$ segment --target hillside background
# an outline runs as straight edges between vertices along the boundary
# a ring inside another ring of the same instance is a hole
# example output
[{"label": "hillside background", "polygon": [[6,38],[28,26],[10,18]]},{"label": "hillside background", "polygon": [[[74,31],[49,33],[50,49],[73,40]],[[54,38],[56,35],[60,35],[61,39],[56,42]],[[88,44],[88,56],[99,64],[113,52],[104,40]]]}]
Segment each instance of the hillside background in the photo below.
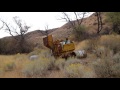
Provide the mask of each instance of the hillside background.
[{"label": "hillside background", "polygon": [[[73,33],[73,31],[72,27],[70,23],[66,23],[66,24],[58,28],[56,28],[48,30],[48,33],[52,35],[53,35],[53,37],[54,41],[58,39],[63,39],[63,40],[67,37],[73,41],[77,42],[77,41]],[[45,31],[41,30],[35,30],[26,34],[25,35],[25,39],[28,43],[29,42],[30,45],[27,47],[29,47],[27,52],[28,52],[32,51],[34,47],[44,48],[43,41],[43,37],[45,37]],[[16,50],[17,46],[15,44],[17,43],[14,39],[13,37],[7,37],[0,39],[1,43],[1,46],[3,46],[3,48],[0,48],[5,50],[4,51],[3,53],[1,49],[1,52],[1,53],[6,54],[10,54],[19,53],[19,50]],[[97,35],[95,35],[97,31],[97,18],[94,12],[92,15],[88,17],[83,19],[82,25],[83,25],[87,28],[86,32],[87,32],[89,36],[94,37]],[[111,26],[110,23],[109,23],[105,21],[106,17],[105,12],[102,12],[101,15],[103,24],[103,28],[101,32],[100,33],[101,35],[105,34],[109,34],[111,30]],[[6,43],[10,45],[8,47],[6,44]],[[86,39],[88,36],[85,36]],[[72,21],[75,22],[76,24],[76,21]]]}]

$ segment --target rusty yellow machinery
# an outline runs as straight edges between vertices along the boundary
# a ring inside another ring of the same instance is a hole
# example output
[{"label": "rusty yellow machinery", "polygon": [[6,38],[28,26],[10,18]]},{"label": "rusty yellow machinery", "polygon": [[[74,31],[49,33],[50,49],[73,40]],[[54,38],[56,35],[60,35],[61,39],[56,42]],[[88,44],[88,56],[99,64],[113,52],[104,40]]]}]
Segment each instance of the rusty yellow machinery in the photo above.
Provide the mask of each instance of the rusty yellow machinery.
[{"label": "rusty yellow machinery", "polygon": [[52,35],[49,35],[43,38],[44,47],[45,46],[50,49],[51,49],[52,53],[54,56],[54,57],[58,58],[56,57],[61,57],[66,58],[70,56],[68,55],[75,55],[73,51],[75,50],[75,46],[73,42],[70,42],[65,44],[64,41],[60,41],[60,40],[53,41],[53,39]]}]

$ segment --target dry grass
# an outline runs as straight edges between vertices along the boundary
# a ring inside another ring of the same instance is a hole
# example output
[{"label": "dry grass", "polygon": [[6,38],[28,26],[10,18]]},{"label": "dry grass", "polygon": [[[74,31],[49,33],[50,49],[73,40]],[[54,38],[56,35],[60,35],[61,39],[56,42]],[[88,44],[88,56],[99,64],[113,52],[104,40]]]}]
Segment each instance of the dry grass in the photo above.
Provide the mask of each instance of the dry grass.
[{"label": "dry grass", "polygon": [[55,66],[57,70],[63,70],[65,63],[65,59],[60,58],[55,61]]},{"label": "dry grass", "polygon": [[[86,40],[81,42],[77,44],[77,48],[75,49],[96,50],[93,52],[88,52],[88,54],[87,58],[81,59],[74,58],[70,58],[67,60],[59,58],[60,59],[55,60],[53,56],[52,58],[50,55],[50,51],[49,50],[37,49],[27,55],[23,54],[9,55],[0,55],[0,77],[3,78],[29,78],[27,77],[36,78],[93,78],[98,77],[102,78],[115,77],[120,77],[120,52],[119,47],[120,41],[120,37],[119,35],[113,36],[115,35],[103,35],[105,36],[101,36],[101,38],[97,40],[97,42],[96,44],[96,40]],[[37,55],[40,57],[36,60],[29,60],[29,56],[31,56],[32,55]],[[117,51],[116,52],[116,53],[113,52]]]},{"label": "dry grass", "polygon": [[[60,59],[56,60],[52,57],[51,58],[49,57],[50,58],[43,56],[41,57],[36,60],[30,61],[28,58],[29,55],[17,54],[15,55],[7,56],[1,55],[0,58],[0,62],[3,62],[1,63],[0,64],[0,77],[3,78],[29,78],[27,77],[34,78],[62,78],[69,77],[68,75],[69,73],[70,75],[69,70],[72,70],[73,71],[71,75],[74,74],[74,77],[81,77],[76,75],[76,71],[78,71],[79,73],[83,73],[85,69],[86,74],[83,75],[85,76],[81,76],[83,77],[92,77],[90,72],[92,69],[89,70],[89,67],[85,66],[81,64],[81,66],[77,65],[75,63],[77,62],[80,62],[80,60],[73,60],[72,58],[68,58],[70,59],[66,61],[64,59]],[[6,66],[11,69],[12,70],[6,70],[5,68]],[[75,64],[75,67],[73,67],[71,67],[70,63],[72,63],[73,65],[74,66],[74,63]],[[80,72],[77,70],[79,70],[80,67],[80,71]],[[11,66],[9,67],[9,63]],[[84,68],[81,67],[82,65]],[[43,55],[42,52],[41,55]],[[79,68],[77,69],[78,66]],[[88,72],[86,72],[87,70]],[[59,69],[56,69],[57,68]],[[87,74],[88,73],[90,74]]]},{"label": "dry grass", "polygon": [[[84,49],[89,51],[89,50],[93,52],[89,52],[87,59],[88,57],[91,61],[92,60],[94,61],[89,63],[89,64],[92,63],[92,65],[91,65],[93,68],[97,76],[97,77],[102,78],[109,78],[109,77],[111,78],[116,77],[114,78],[119,77],[120,77],[120,65],[119,67],[120,63],[120,35],[104,35],[102,36],[98,39],[87,40],[83,41],[78,44],[77,49]],[[70,66],[68,67],[71,68]],[[69,69],[71,70],[73,69]],[[74,66],[75,68],[75,65]]]},{"label": "dry grass", "polygon": [[105,35],[101,37],[100,40],[100,44],[104,46],[109,48],[109,49],[113,50],[114,53],[116,53],[120,51],[120,35]]},{"label": "dry grass", "polygon": [[81,49],[88,50],[89,46],[88,44],[87,46],[88,40],[85,40],[81,42],[76,45],[76,50]]},{"label": "dry grass", "polygon": [[[32,78],[39,77],[43,77],[40,75],[46,74],[49,69],[50,69],[54,66],[53,65],[55,59],[52,57],[50,57],[49,52],[44,50],[36,50],[27,55],[23,54],[19,54],[19,53],[15,55],[0,55],[0,77],[3,78],[19,78],[32,77]],[[38,54],[40,57],[39,56],[38,60],[33,60],[35,61],[29,60],[29,56],[34,54]]]},{"label": "dry grass", "polygon": [[115,54],[119,52],[120,50],[120,35],[104,35],[99,38],[91,39],[89,40],[85,40],[77,44],[76,49],[76,50],[81,49],[83,49],[89,51],[95,51],[95,53],[98,52],[96,53],[100,53],[100,52],[105,54],[106,53],[110,52],[110,54],[112,50],[114,55]]},{"label": "dry grass", "polygon": [[12,78],[16,78],[23,77],[25,76],[22,76],[21,70],[24,63],[25,62],[27,61],[27,58],[25,58],[25,55],[18,55],[20,56],[16,55],[11,55],[7,56],[3,55],[0,55],[0,63],[1,61],[0,66],[0,72],[2,72],[0,75],[0,77],[5,78],[10,78],[8,77]]},{"label": "dry grass", "polygon": [[45,78],[65,78],[65,75],[63,71],[53,70],[55,71],[51,71],[51,73]]}]

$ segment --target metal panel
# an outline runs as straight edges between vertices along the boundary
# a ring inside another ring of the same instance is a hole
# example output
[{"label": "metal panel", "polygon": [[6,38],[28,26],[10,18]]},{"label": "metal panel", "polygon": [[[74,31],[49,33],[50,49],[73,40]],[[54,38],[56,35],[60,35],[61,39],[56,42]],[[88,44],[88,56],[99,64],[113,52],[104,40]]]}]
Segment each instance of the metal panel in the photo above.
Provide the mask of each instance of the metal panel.
[{"label": "metal panel", "polygon": [[71,44],[67,44],[63,45],[62,51],[65,52],[66,51],[70,51],[75,49],[75,47],[74,43],[69,43]]},{"label": "metal panel", "polygon": [[51,48],[53,48],[53,39],[52,35],[49,35],[48,38],[48,46]]},{"label": "metal panel", "polygon": [[49,47],[47,48],[52,48],[53,46],[53,40],[52,35],[50,35],[44,38],[43,39],[44,46]]}]

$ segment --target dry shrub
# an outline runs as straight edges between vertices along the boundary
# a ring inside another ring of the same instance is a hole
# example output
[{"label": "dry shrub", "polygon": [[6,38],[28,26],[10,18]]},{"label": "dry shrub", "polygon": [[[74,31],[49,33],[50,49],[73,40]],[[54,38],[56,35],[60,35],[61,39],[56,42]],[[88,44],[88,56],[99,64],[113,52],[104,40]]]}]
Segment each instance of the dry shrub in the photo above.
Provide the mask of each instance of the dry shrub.
[{"label": "dry shrub", "polygon": [[120,60],[119,62],[120,58],[120,55],[119,57],[120,54],[118,55],[116,55],[112,58],[103,58],[98,61],[94,62],[94,64],[93,64],[95,72],[99,78],[117,78],[115,77],[119,78],[120,76]]},{"label": "dry shrub", "polygon": [[90,51],[95,50],[98,48],[99,42],[99,37],[95,37],[97,38],[93,38],[87,41],[89,42],[85,43],[88,45],[88,49],[86,50]]},{"label": "dry shrub", "polygon": [[47,50],[36,48],[35,47],[34,51],[30,52],[28,56],[36,55],[40,55],[40,57],[48,58],[51,57],[51,53],[50,50]]},{"label": "dry shrub", "polygon": [[4,72],[3,68],[0,68],[0,74],[1,76]]},{"label": "dry shrub", "polygon": [[64,72],[66,76],[66,77],[71,78],[91,78],[95,77],[95,73],[94,73],[93,69],[88,66],[85,65],[80,62],[80,60],[71,58],[70,60],[66,61],[65,68],[64,67]]},{"label": "dry shrub", "polygon": [[99,43],[99,38],[95,38],[91,39],[85,40],[79,43],[76,48],[79,49],[83,49],[87,51],[91,51],[96,49],[98,47]]},{"label": "dry shrub", "polygon": [[50,50],[41,50],[40,56],[44,58],[53,58],[51,55],[51,54]]},{"label": "dry shrub", "polygon": [[105,35],[101,37],[100,41],[100,45],[102,45],[106,47],[111,49],[112,51],[113,49],[114,54],[115,54],[120,51],[120,35]]},{"label": "dry shrub", "polygon": [[25,76],[28,77],[39,77],[43,75],[46,75],[48,70],[49,70],[53,67],[54,59],[52,58],[40,58],[37,60],[31,61],[24,65],[24,67],[22,71]]},{"label": "dry shrub", "polygon": [[31,53],[30,51],[29,56],[33,55],[37,55],[41,53],[42,50],[37,48],[35,48]]},{"label": "dry shrub", "polygon": [[88,50],[90,48],[88,44],[88,40],[83,40],[85,41],[81,41],[81,42],[77,44],[76,49],[79,50],[79,49],[84,50]]},{"label": "dry shrub", "polygon": [[103,59],[105,60],[102,60],[96,63],[94,63],[94,67],[96,75],[100,78],[104,78],[111,77],[112,72],[111,71],[111,67],[112,63],[107,59]]},{"label": "dry shrub", "polygon": [[103,36],[96,38],[91,39],[89,40],[85,40],[81,42],[77,45],[77,49],[83,49],[91,52],[95,54],[96,54],[97,57],[106,57],[107,56],[108,57],[113,55],[114,54],[118,53],[120,50],[120,35],[103,35]]},{"label": "dry shrub", "polygon": [[75,64],[71,64],[66,67],[65,68],[65,73],[67,77],[74,78],[78,78],[83,76],[83,67],[84,69],[83,65],[79,64],[81,63],[77,63]]},{"label": "dry shrub", "polygon": [[119,64],[115,64],[115,65],[111,67],[112,71],[112,77],[115,78],[120,78],[120,62]]},{"label": "dry shrub", "polygon": [[115,63],[120,63],[120,52],[116,54],[115,54],[112,59],[114,62]]},{"label": "dry shrub", "polygon": [[45,78],[65,78],[64,72],[60,70],[53,70],[55,71],[51,71],[51,73]]},{"label": "dry shrub", "polygon": [[54,57],[51,56],[49,50],[45,50],[37,48],[35,49],[34,50],[34,51],[30,53],[29,53],[28,57],[32,55],[38,55],[38,58],[36,60],[27,62],[27,66],[25,63],[23,70],[23,73],[26,74],[24,75],[28,77],[28,76],[32,77],[41,76],[47,73],[47,71],[52,69],[54,66],[54,61],[55,61]]},{"label": "dry shrub", "polygon": [[98,58],[111,57],[113,56],[113,51],[108,48],[107,48],[103,46],[98,46],[95,51],[94,53]]},{"label": "dry shrub", "polygon": [[14,70],[16,66],[14,62],[9,62],[5,64],[4,67],[5,72],[6,71],[10,71]]},{"label": "dry shrub", "polygon": [[6,71],[13,71],[16,67],[16,65],[14,59],[13,61],[14,57],[10,55],[11,56],[7,55],[9,56],[1,55],[0,58],[0,62],[3,62],[1,63],[0,64],[0,66],[1,70]]},{"label": "dry shrub", "polygon": [[63,70],[65,63],[65,59],[60,58],[55,61],[55,66],[57,70]]}]

